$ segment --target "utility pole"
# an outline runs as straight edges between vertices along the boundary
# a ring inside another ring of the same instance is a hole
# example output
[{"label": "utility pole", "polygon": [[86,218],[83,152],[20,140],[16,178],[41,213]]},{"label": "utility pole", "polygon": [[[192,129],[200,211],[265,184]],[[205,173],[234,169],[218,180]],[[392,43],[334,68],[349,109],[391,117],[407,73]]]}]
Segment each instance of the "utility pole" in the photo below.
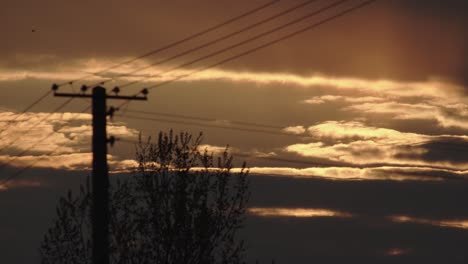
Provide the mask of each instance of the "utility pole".
[{"label": "utility pole", "polygon": [[69,93],[57,93],[58,87],[55,83],[52,87],[55,96],[60,97],[71,97],[92,98],[92,124],[93,128],[92,143],[93,158],[92,167],[92,207],[91,211],[92,223],[92,264],[109,264],[109,185],[107,155],[107,143],[113,144],[116,138],[112,137],[108,138],[106,129],[107,121],[107,116],[112,116],[117,109],[112,107],[107,111],[106,99],[131,100],[147,100],[148,89],[143,89],[141,92],[144,96],[118,96],[119,90],[118,86],[112,90],[116,95],[107,95],[105,88],[99,86],[92,88],[92,94],[86,94],[88,87],[83,85],[81,89],[82,93],[77,94]]}]

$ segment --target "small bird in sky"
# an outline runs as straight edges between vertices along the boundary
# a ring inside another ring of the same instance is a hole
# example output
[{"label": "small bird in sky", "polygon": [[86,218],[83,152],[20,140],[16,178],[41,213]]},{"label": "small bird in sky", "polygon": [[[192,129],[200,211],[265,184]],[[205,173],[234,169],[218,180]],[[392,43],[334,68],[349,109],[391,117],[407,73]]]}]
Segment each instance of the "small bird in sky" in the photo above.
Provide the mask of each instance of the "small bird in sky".
[{"label": "small bird in sky", "polygon": [[36,32],[36,29],[32,29],[31,31],[32,33]]}]

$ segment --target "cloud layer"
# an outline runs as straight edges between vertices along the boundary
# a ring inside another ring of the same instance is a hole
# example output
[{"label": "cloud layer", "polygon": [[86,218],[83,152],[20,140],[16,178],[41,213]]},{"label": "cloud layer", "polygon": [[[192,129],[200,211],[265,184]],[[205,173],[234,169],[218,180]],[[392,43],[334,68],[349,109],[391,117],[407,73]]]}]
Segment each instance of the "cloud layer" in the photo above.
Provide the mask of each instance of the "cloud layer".
[{"label": "cloud layer", "polygon": [[[3,168],[6,166],[20,168],[28,167],[39,168],[49,168],[65,170],[86,170],[90,169],[91,163],[91,156],[90,149],[92,129],[90,124],[91,120],[91,115],[87,114],[73,113],[27,113],[21,114],[10,112],[2,112],[0,115],[0,124],[3,128],[0,135],[2,139],[0,143],[0,162]],[[138,137],[138,132],[128,127],[121,123],[109,123],[108,128],[109,134],[121,139],[134,139]],[[108,157],[110,166],[116,169],[128,168],[128,166],[135,163],[118,156],[110,155]]]}]

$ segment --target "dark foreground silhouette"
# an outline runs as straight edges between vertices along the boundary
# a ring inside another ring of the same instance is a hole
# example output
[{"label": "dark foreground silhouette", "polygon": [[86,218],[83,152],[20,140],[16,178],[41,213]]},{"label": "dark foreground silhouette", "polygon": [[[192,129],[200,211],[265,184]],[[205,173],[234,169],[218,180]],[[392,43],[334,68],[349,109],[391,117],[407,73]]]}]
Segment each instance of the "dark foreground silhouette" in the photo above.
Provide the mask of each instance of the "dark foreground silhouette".
[{"label": "dark foreground silhouette", "polygon": [[[206,151],[199,151],[201,136],[195,138],[185,132],[174,136],[172,132],[166,134],[160,134],[157,143],[139,143],[136,158],[139,164],[130,177],[113,181],[110,192],[110,263],[184,263],[244,263],[245,250],[243,241],[236,238],[236,232],[241,228],[245,218],[246,206],[249,197],[247,177],[247,172],[244,168],[240,173],[231,173],[232,158],[226,151],[216,159]],[[67,196],[60,199],[54,224],[48,231],[40,247],[42,264],[91,263],[91,196],[89,182],[80,187],[79,194],[73,195],[70,190]]]}]

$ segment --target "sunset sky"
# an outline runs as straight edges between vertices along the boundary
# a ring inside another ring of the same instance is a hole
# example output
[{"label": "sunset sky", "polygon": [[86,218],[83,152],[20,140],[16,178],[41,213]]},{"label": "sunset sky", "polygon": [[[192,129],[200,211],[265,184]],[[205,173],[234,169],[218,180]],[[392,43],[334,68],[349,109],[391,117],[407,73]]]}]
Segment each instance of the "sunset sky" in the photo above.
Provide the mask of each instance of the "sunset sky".
[{"label": "sunset sky", "polygon": [[[121,109],[109,124],[108,133],[122,139],[109,149],[109,164],[113,177],[132,166],[135,149],[131,142],[171,129],[205,135],[202,148],[217,153],[229,145],[238,166],[245,160],[251,172],[252,194],[248,220],[242,234],[248,246],[248,260],[281,263],[457,263],[466,263],[468,239],[468,156],[468,59],[468,2],[461,0],[381,0],[320,25],[321,21],[366,1],[284,0],[250,0],[99,1],[5,0],[0,11],[0,31],[4,33],[0,46],[0,182],[14,175],[10,182],[0,185],[0,263],[38,263],[37,248],[54,215],[57,198],[69,188],[75,188],[91,171],[91,118],[88,100],[75,99],[61,108],[67,99],[49,95],[25,113],[24,109],[50,90],[52,83],[62,84],[60,92],[78,92],[82,84],[91,85],[104,81],[108,91],[119,85],[122,95],[132,95],[147,87],[150,91],[147,102],[132,102]],[[261,6],[265,7],[232,23],[168,49],[99,74],[92,74],[160,48]],[[266,44],[310,26],[314,28],[272,45]],[[117,106],[123,102],[109,100],[108,105]],[[262,49],[237,57],[264,44]]]}]

